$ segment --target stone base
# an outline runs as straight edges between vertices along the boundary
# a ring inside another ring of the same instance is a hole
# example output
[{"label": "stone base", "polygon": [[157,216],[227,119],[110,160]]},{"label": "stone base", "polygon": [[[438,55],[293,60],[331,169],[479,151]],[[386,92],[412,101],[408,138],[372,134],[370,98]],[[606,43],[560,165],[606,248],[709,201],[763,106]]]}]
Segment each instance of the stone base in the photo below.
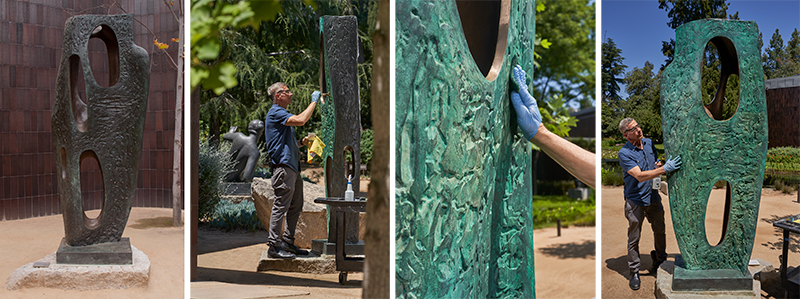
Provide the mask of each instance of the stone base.
[{"label": "stone base", "polygon": [[681,291],[673,290],[673,275],[676,269],[674,261],[666,261],[658,268],[655,290],[656,298],[663,299],[689,299],[712,298],[761,298],[761,282],[757,280],[751,280],[752,289],[746,290],[704,291]]},{"label": "stone base", "polygon": [[225,196],[250,196],[252,191],[251,190],[251,184],[253,183],[247,182],[229,182],[225,183]]},{"label": "stone base", "polygon": [[7,280],[5,287],[10,290],[41,287],[54,288],[69,290],[123,289],[137,287],[147,287],[149,278],[150,262],[148,257],[141,251],[131,245],[133,265],[71,265],[57,264],[55,252],[36,262],[48,264],[44,267],[34,267],[34,263],[30,263],[15,270]]},{"label": "stone base", "polygon": [[103,243],[85,246],[71,246],[67,244],[65,238],[63,238],[56,254],[56,263],[61,264],[99,265],[131,265],[133,261],[132,258],[132,249],[129,238],[125,237],[118,242],[113,242]]},{"label": "stone base", "polygon": [[[316,239],[311,241],[311,253],[318,255],[335,255],[336,253],[335,243],[331,243],[327,242],[327,239]],[[348,256],[355,255],[364,255],[364,241],[360,239],[358,243],[350,244],[346,244],[345,252]]]},{"label": "stone base", "polygon": [[258,266],[257,271],[265,271],[274,270],[288,272],[313,273],[318,274],[336,274],[336,263],[333,256],[321,257],[317,255],[311,254],[304,256],[299,256],[295,259],[275,259],[269,257],[267,251],[263,251]]},{"label": "stone base", "polygon": [[727,269],[691,270],[684,268],[682,258],[676,255],[673,275],[672,290],[677,291],[720,291],[743,290],[752,290],[753,276],[751,272],[747,271],[743,274],[737,270]]}]

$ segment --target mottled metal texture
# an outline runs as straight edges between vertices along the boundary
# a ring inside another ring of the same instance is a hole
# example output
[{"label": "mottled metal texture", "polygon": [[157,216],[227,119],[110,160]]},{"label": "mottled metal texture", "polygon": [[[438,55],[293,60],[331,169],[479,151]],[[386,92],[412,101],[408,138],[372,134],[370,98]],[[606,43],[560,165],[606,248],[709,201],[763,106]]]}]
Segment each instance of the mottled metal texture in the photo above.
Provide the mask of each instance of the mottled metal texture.
[{"label": "mottled metal texture", "polygon": [[[358,24],[355,16],[324,16],[319,19],[322,43],[323,91],[329,94],[321,106],[323,123],[321,137],[326,145],[322,155],[325,171],[326,197],[344,197],[348,181],[346,176],[353,174],[352,187],[356,193],[360,188],[359,172],[360,168],[360,137],[361,127],[357,61],[358,53]],[[358,243],[358,225],[349,225],[346,234],[346,243]],[[358,223],[358,214],[350,213],[345,220],[349,223]],[[328,229],[328,242],[336,242],[336,230]],[[335,213],[329,213],[329,228],[335,226],[336,217]],[[345,164],[345,152],[351,158],[351,170],[347,171]]]},{"label": "mottled metal texture", "polygon": [[517,128],[515,117],[509,98],[509,75],[513,65],[520,64],[530,75],[533,71],[533,54],[535,30],[535,1],[512,1],[510,8],[506,47],[499,49],[503,56],[496,79],[487,81],[473,59],[463,32],[456,3],[452,1],[397,1],[396,87],[396,293],[401,298],[479,298],[493,297],[530,298],[535,296],[531,204],[532,194],[530,145]]},{"label": "mottled metal texture", "polygon": [[223,139],[231,141],[232,145],[228,153],[234,165],[232,171],[225,175],[225,182],[252,182],[255,171],[260,157],[260,153],[257,143],[259,139],[264,133],[264,122],[258,119],[250,122],[248,126],[248,135],[235,131],[234,127],[227,133],[223,135]]},{"label": "mottled metal texture", "polygon": [[[64,222],[66,243],[72,246],[81,246],[107,242],[119,241],[127,222],[136,187],[149,85],[149,59],[146,51],[134,44],[133,15],[82,15],[72,17],[66,21],[63,37],[63,46],[52,110],[52,141],[56,158],[58,187]],[[80,183],[80,161],[88,157],[96,158],[101,170],[104,195],[101,213],[94,219],[87,218],[83,210]],[[99,86],[93,76],[89,62],[87,45],[90,37],[97,37],[105,42],[109,55],[110,87]],[[86,99],[80,99],[76,82],[81,74],[85,82]]]},{"label": "mottled metal texture", "polygon": [[[709,19],[689,22],[676,30],[676,52],[673,61],[662,74],[661,95],[661,108],[666,156],[681,156],[683,163],[681,169],[668,176],[671,214],[679,248],[688,270],[734,269],[745,273],[753,246],[766,157],[768,130],[763,73],[758,45],[758,32],[756,22]],[[706,114],[701,97],[701,67],[705,45],[719,36],[717,48],[723,45],[731,55],[722,59],[722,71],[738,69],[740,89],[739,109],[729,120],[714,120]],[[718,245],[709,244],[706,236],[705,217],[709,196],[714,183],[722,179],[730,183],[732,191],[726,232]]]}]

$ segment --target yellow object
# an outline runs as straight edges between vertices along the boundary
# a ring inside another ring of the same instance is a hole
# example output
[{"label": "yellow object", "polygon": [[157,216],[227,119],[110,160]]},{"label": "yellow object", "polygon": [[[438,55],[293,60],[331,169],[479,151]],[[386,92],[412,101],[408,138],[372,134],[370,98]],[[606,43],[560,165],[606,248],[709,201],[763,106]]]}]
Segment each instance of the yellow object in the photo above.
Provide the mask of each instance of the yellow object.
[{"label": "yellow object", "polygon": [[795,220],[792,222],[800,223],[800,219],[796,220]]},{"label": "yellow object", "polygon": [[321,156],[323,152],[325,145],[315,134],[314,136],[310,136],[308,141],[309,141],[311,145],[308,153],[307,162],[308,163],[310,164],[315,156]]}]

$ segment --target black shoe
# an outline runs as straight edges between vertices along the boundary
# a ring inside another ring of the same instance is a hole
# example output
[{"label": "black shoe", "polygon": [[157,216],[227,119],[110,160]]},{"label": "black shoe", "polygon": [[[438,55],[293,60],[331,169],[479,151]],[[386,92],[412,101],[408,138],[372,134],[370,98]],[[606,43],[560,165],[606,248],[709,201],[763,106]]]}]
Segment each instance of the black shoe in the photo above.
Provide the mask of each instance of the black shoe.
[{"label": "black shoe", "polygon": [[654,250],[650,252],[650,254],[652,261],[652,266],[650,270],[650,273],[654,275],[657,273],[659,266],[665,261],[660,259],[659,259],[657,255],[655,250]]},{"label": "black shoe", "polygon": [[640,282],[640,280],[638,270],[637,272],[633,272],[630,279],[629,285],[632,290],[638,290],[640,287],[641,280]]},{"label": "black shoe", "polygon": [[282,244],[282,248],[283,250],[296,255],[308,255],[309,251],[301,249],[294,245],[294,243],[283,240]]},{"label": "black shoe", "polygon": [[295,254],[283,250],[278,246],[274,246],[270,245],[268,251],[268,255],[270,258],[283,259],[292,259],[296,258]]}]

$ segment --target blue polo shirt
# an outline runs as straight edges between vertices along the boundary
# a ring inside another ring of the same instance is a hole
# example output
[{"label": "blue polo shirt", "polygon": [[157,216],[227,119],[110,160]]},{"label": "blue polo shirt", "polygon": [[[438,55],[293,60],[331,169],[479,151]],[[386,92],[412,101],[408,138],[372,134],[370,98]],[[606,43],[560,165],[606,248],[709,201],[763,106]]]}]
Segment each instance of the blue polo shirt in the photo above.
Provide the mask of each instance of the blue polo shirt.
[{"label": "blue polo shirt", "polygon": [[638,148],[628,141],[618,152],[618,158],[623,170],[624,192],[626,198],[635,204],[642,206],[648,206],[661,200],[658,190],[652,189],[652,180],[640,182],[628,173],[629,170],[637,166],[643,171],[655,169],[655,162],[657,158],[654,144],[649,138],[642,138],[642,149]]},{"label": "blue polo shirt", "polygon": [[283,164],[290,166],[294,171],[299,173],[299,150],[294,127],[285,125],[286,121],[293,115],[285,109],[277,104],[273,104],[266,117],[265,124],[265,139],[270,161],[272,165]]}]

